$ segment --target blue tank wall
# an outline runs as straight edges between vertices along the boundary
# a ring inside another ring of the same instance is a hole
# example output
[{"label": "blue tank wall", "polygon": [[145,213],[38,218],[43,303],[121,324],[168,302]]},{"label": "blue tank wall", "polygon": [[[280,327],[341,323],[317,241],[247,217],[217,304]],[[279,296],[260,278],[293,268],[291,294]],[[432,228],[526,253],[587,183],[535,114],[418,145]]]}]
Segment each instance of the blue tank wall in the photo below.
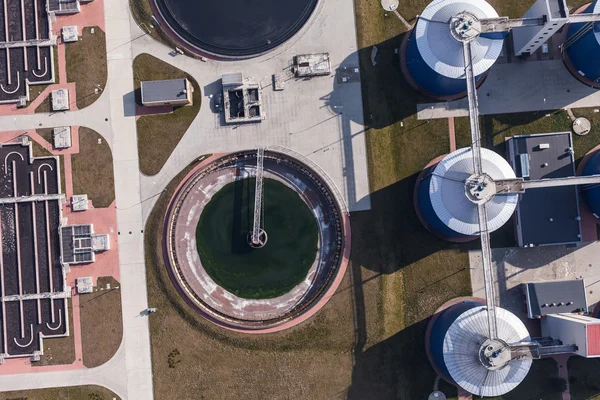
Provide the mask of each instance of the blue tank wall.
[{"label": "blue tank wall", "polygon": [[450,228],[443,222],[439,219],[431,203],[429,194],[429,190],[431,179],[431,174],[437,164],[424,173],[426,177],[419,183],[418,194],[418,206],[422,216],[432,230],[433,230],[442,236],[450,238],[466,238],[471,237],[455,231]]},{"label": "blue tank wall", "polygon": [[472,301],[463,301],[441,312],[431,329],[430,342],[430,353],[432,360],[444,379],[450,383],[455,383],[452,379],[448,370],[444,362],[443,353],[443,344],[446,333],[454,321],[465,312],[476,307],[484,305],[483,303]]},{"label": "blue tank wall", "polygon": [[[413,32],[408,41],[406,52],[406,64],[409,72],[412,78],[420,87],[434,95],[441,96],[452,96],[460,94],[467,91],[465,79],[455,79],[446,77],[436,72],[425,62],[420,53]],[[482,74],[476,77],[477,82],[481,79]]]},{"label": "blue tank wall", "polygon": [[[577,71],[581,71],[585,74],[584,77],[592,81],[600,83],[600,45],[595,37],[594,32],[600,32],[600,22],[595,23],[594,30],[589,32],[567,49],[569,59]],[[567,35],[567,40],[577,32],[584,24],[572,24],[569,28]],[[591,13],[598,1],[597,0],[586,9],[584,13]]]},{"label": "blue tank wall", "polygon": [[[584,200],[589,209],[598,216],[600,217],[600,185],[593,185],[595,186],[586,187],[582,188],[582,192]],[[589,158],[585,166],[583,171],[583,175],[593,175],[600,174],[600,151],[598,151]]]}]

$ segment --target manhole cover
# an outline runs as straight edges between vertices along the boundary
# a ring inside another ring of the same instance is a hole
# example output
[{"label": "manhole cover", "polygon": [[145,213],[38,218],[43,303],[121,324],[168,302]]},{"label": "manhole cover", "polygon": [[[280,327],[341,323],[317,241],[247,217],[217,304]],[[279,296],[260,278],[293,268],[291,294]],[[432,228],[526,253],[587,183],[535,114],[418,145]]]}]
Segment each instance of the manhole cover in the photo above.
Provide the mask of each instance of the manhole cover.
[{"label": "manhole cover", "polygon": [[591,131],[591,124],[589,120],[585,118],[581,117],[574,120],[572,125],[574,133],[581,136],[586,135]]},{"label": "manhole cover", "polygon": [[428,400],[446,400],[446,397],[442,392],[438,391],[434,391],[429,395]]}]

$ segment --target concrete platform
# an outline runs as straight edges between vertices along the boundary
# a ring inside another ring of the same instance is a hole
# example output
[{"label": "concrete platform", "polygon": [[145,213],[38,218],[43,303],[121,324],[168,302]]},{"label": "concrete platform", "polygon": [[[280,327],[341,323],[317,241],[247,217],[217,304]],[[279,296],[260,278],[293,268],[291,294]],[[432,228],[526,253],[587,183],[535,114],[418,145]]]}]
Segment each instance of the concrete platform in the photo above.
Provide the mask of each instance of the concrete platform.
[{"label": "concrete platform", "polygon": [[[600,106],[600,91],[586,86],[572,76],[562,60],[523,61],[516,61],[511,63],[497,64],[492,68],[488,77],[478,91],[480,113],[484,115],[553,110],[564,108],[577,108],[596,107]],[[452,102],[419,104],[417,107],[418,119],[427,120],[431,118],[468,117],[468,105],[467,98]]]},{"label": "concrete platform", "polygon": [[[585,279],[586,294],[590,311],[594,309],[595,305],[600,301],[600,277],[598,273],[600,241],[575,247],[555,246],[528,248],[501,248],[492,250],[492,260],[497,272],[496,287],[496,297],[501,307],[505,308],[522,318],[526,317],[523,293],[520,287],[522,283],[554,280]],[[480,251],[469,251],[472,290],[475,297],[485,297],[483,274]]]},{"label": "concrete platform", "polygon": [[[249,60],[221,62],[211,61],[205,62],[187,57],[169,55],[170,50],[147,36],[141,36],[132,43],[134,55],[148,53],[187,72],[195,78],[201,87],[203,104],[198,115],[158,175],[141,177],[142,195],[144,217],[148,215],[159,193],[177,173],[195,159],[205,154],[235,151],[273,145],[287,147],[307,157],[318,165],[328,174],[344,197],[350,211],[370,209],[369,186],[361,89],[360,82],[340,83],[337,74],[345,67],[352,70],[359,65],[353,6],[349,0],[327,0],[319,3],[315,13],[298,34],[281,46],[266,55]],[[211,96],[216,96],[222,89],[220,78],[224,73],[241,72],[246,76],[255,79],[261,88],[260,94],[266,119],[259,123],[232,125],[224,124],[223,115],[214,112]],[[291,71],[294,55],[329,52],[333,75],[306,79],[295,78]],[[285,75],[285,90],[273,91],[271,78],[275,74]]]}]

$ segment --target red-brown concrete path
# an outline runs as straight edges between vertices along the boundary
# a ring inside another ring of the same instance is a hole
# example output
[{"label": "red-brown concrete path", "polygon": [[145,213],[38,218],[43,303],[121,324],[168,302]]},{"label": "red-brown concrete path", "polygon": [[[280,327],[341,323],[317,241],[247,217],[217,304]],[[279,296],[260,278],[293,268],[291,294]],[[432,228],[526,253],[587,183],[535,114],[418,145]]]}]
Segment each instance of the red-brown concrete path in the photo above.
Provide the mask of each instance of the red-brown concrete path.
[{"label": "red-brown concrete path", "polygon": [[448,118],[449,130],[449,131],[450,152],[452,152],[456,150],[456,143],[455,130],[454,117],[450,117]]}]

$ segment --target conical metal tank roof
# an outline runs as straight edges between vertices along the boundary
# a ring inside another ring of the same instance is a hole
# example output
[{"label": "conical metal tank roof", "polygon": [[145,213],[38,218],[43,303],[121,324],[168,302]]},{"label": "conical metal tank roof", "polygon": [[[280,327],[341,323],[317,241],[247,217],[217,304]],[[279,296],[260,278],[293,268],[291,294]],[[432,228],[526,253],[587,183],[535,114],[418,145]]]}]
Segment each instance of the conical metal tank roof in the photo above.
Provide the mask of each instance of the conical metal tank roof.
[{"label": "conical metal tank roof", "polygon": [[[463,148],[449,154],[437,165],[432,174],[429,189],[430,200],[437,217],[447,226],[453,230],[462,234],[472,236],[479,234],[479,225],[477,205],[468,198],[465,192],[465,182],[474,172],[472,148]],[[511,217],[517,206],[518,194],[498,194],[487,203],[488,225],[490,232],[496,230],[505,224]],[[515,174],[508,162],[494,151],[482,148],[481,153],[483,172],[488,175],[494,180],[509,179],[515,179]]]},{"label": "conical metal tank roof", "polygon": [[[498,369],[487,369],[480,360],[480,353],[481,347],[488,338],[488,312],[486,306],[479,306],[471,309],[460,315],[449,328],[444,338],[443,351],[444,362],[453,380],[464,389],[469,392],[484,397],[491,397],[500,396],[512,390],[521,383],[526,376],[532,364],[532,359],[515,359]],[[509,344],[530,341],[530,336],[523,322],[509,311],[496,307],[495,311],[497,320],[498,339]]]},{"label": "conical metal tank roof", "polygon": [[[464,13],[469,13],[480,19],[485,18],[495,18],[499,16],[490,4],[483,0],[435,0],[427,6],[421,15],[415,28],[415,35],[419,52],[428,66],[438,73],[450,78],[464,78],[463,45],[452,36],[449,25],[450,19]],[[478,76],[488,70],[495,62],[501,53],[503,45],[503,38],[489,38],[480,36],[472,41],[472,50],[474,74]]]}]

